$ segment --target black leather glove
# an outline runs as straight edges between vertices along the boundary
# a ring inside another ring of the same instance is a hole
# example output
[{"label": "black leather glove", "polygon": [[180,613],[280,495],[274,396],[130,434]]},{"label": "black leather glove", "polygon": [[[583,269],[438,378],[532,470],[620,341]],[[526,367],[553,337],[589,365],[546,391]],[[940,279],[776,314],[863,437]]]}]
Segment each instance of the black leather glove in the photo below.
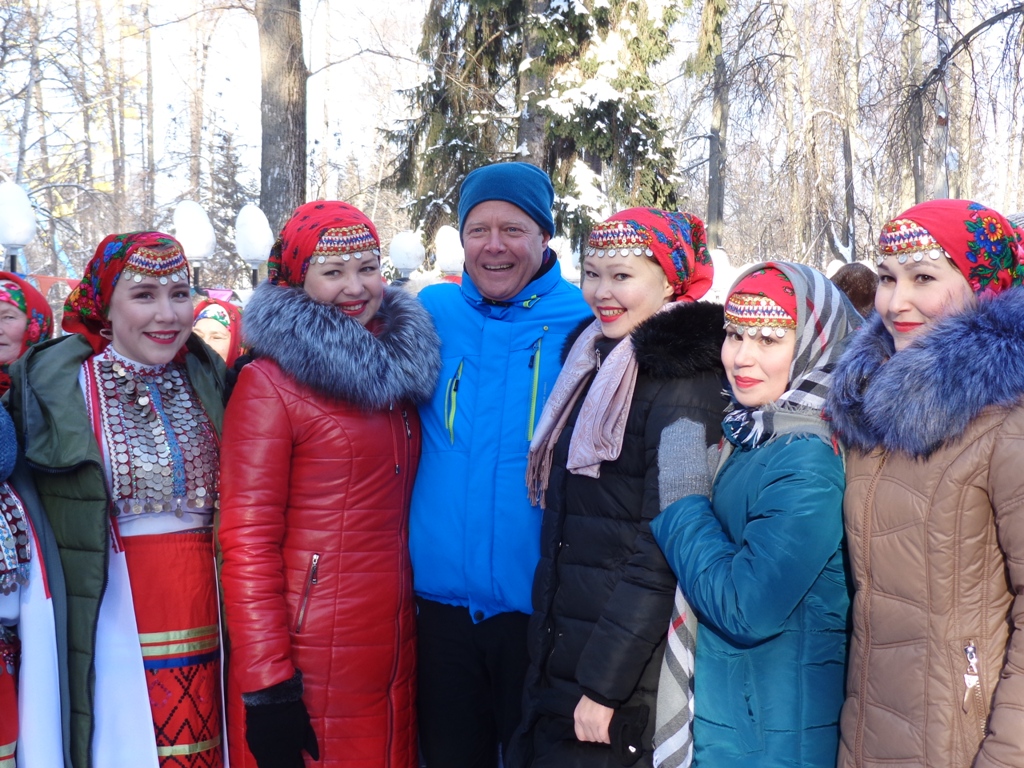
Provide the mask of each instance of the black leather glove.
[{"label": "black leather glove", "polygon": [[649,707],[643,704],[633,706],[616,709],[609,726],[609,733],[612,752],[623,766],[631,766],[639,760],[643,753],[642,738],[649,719]]},{"label": "black leather glove", "polygon": [[304,768],[303,749],[315,760],[319,762],[320,756],[316,735],[310,723],[310,718],[302,699],[288,702],[246,705],[246,740],[259,768]]}]

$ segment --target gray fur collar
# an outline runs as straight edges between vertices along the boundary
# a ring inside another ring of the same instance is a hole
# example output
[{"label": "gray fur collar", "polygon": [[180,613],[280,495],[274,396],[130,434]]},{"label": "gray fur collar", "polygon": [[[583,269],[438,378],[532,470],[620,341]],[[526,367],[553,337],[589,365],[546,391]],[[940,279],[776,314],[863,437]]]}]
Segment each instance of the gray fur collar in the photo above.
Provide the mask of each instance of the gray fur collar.
[{"label": "gray fur collar", "polygon": [[346,400],[368,409],[378,409],[400,400],[423,402],[431,396],[440,370],[439,340],[429,315],[416,298],[399,288],[387,288],[377,317],[382,323],[382,329],[376,336],[331,305],[315,301],[301,289],[263,283],[254,292],[243,314],[243,336],[253,355],[273,359],[284,372],[300,383],[329,398]]},{"label": "gray fur collar", "polygon": [[924,459],[937,449],[959,438],[987,406],[1013,406],[1024,396],[1024,290],[1015,287],[990,300],[982,300],[977,307],[940,321],[928,334],[896,354],[891,337],[876,313],[854,336],[834,371],[826,411],[844,443],[867,452],[878,447]]}]

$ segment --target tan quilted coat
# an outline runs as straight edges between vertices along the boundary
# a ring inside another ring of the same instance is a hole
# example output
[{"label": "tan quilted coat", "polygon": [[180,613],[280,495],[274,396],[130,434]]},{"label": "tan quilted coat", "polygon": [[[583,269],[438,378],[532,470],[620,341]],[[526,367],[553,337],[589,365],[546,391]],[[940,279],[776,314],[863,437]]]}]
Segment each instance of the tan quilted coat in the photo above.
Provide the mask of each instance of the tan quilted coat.
[{"label": "tan quilted coat", "polygon": [[839,433],[849,445],[844,513],[853,583],[852,634],[838,761],[841,768],[1004,768],[1024,765],[1024,530],[1024,291],[1013,290],[945,321],[913,345],[893,355],[891,338],[876,317],[857,334],[835,371],[828,410]]},{"label": "tan quilted coat", "polygon": [[[1024,766],[1024,636],[1019,631],[1008,646],[1012,627],[1024,624],[1024,557],[1011,561],[1003,555],[1003,547],[1024,551],[1024,407],[1011,410],[993,409],[971,424],[964,438],[922,462],[901,454],[853,453],[848,457],[844,513],[855,587],[854,622],[847,682],[847,697],[841,716],[840,766]],[[965,675],[970,674],[966,648],[976,648],[979,684],[967,690]]]}]

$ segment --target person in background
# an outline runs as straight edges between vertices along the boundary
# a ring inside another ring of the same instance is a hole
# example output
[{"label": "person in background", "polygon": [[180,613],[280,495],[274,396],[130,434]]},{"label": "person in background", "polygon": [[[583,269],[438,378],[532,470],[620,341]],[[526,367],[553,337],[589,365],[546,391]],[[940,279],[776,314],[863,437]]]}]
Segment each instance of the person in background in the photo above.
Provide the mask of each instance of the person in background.
[{"label": "person in background", "polygon": [[839,714],[843,698],[849,600],[846,584],[842,517],[843,459],[822,412],[830,386],[832,369],[849,335],[861,319],[844,295],[821,273],[804,265],[769,261],[746,270],[733,285],[725,305],[725,341],[720,352],[734,405],[721,424],[726,438],[722,459],[712,487],[707,464],[691,460],[694,448],[703,447],[702,430],[695,425],[681,424],[675,443],[691,450],[666,450],[663,463],[678,462],[689,477],[690,492],[653,520],[652,531],[679,579],[681,590],[698,619],[694,680],[693,763],[702,768],[799,766],[803,768],[833,768],[836,759]]},{"label": "person in background", "polygon": [[29,470],[19,456],[14,426],[7,412],[0,408],[0,766],[27,768],[59,768],[70,763],[67,735],[69,712],[67,685],[66,599],[62,569],[53,534],[45,517]]},{"label": "person in background", "polygon": [[413,768],[418,764],[415,707],[415,612],[408,545],[408,506],[419,456],[420,432],[416,406],[434,392],[439,366],[439,343],[428,315],[415,298],[400,288],[386,288],[380,278],[380,244],[375,227],[361,211],[343,202],[321,201],[301,205],[284,227],[270,257],[268,281],[257,287],[246,308],[243,334],[255,360],[241,370],[226,412],[222,462],[221,575],[231,650],[229,676],[229,748],[233,767],[284,768],[314,764],[323,768],[354,767]]},{"label": "person in background", "polygon": [[76,766],[162,768],[223,766],[219,605],[212,528],[218,495],[219,434],[222,411],[224,367],[222,361],[193,336],[189,265],[178,241],[157,231],[109,235],[101,242],[64,306],[63,327],[68,335],[30,348],[12,368],[9,407],[59,549],[66,580],[71,763]]},{"label": "person in background", "polygon": [[52,338],[53,333],[53,318],[52,311],[45,297],[32,285],[17,275],[9,272],[0,271],[0,397],[10,388],[9,366],[22,356],[29,347]]},{"label": "person in background", "polygon": [[426,287],[418,296],[433,318],[442,342],[440,384],[422,409],[423,453],[412,498],[410,540],[418,614],[418,704],[422,750],[428,768],[484,768],[498,764],[499,745],[505,750],[520,719],[523,681],[528,662],[526,631],[531,605],[531,584],[539,556],[540,514],[530,505],[523,488],[529,444],[546,398],[561,368],[560,351],[568,334],[590,313],[579,290],[562,279],[555,254],[546,246],[555,228],[551,213],[554,192],[549,177],[537,167],[522,163],[500,163],[473,170],[462,183],[459,202],[459,228],[466,256],[462,285],[442,284]]},{"label": "person in background", "polygon": [[534,435],[527,472],[529,496],[542,507],[541,556],[533,587],[534,610],[528,634],[531,662],[525,686],[524,720],[506,765],[542,767],[652,765],[655,699],[677,581],[650,533],[649,522],[661,511],[659,500],[671,486],[674,467],[660,461],[658,447],[666,430],[681,418],[702,426],[705,441],[695,448],[697,461],[706,462],[708,444],[717,446],[724,403],[719,352],[723,338],[721,305],[697,302],[711,286],[713,271],[701,220],[690,214],[635,207],[618,213],[591,230],[583,264],[582,292],[594,315],[574,337]]},{"label": "person in background", "polygon": [[934,768],[992,768],[1024,764],[1024,364],[1024,233],[992,208],[967,200],[934,200],[910,208],[882,226],[877,253],[879,281],[874,315],[856,336],[835,370],[827,414],[849,450],[844,510],[854,591],[853,628],[839,755],[840,768],[901,764]]},{"label": "person in background", "polygon": [[873,311],[875,293],[878,283],[878,275],[867,265],[860,263],[851,263],[843,265],[830,279],[848,298],[862,317],[866,317]]},{"label": "person in background", "polygon": [[228,368],[232,368],[242,349],[242,319],[240,309],[231,303],[211,298],[207,298],[198,303],[194,310],[193,331],[223,359]]}]

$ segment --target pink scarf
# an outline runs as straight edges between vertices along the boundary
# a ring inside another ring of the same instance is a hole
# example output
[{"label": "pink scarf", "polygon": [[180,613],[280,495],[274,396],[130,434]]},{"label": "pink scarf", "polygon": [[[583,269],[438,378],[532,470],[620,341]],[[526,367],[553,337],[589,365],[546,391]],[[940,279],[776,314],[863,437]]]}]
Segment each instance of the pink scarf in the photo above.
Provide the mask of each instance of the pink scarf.
[{"label": "pink scarf", "polygon": [[[621,453],[626,423],[636,383],[638,368],[631,336],[624,337],[603,361],[599,361],[594,343],[602,336],[600,321],[595,319],[577,338],[555,383],[534,433],[530,448],[526,478],[530,503],[544,507],[554,448],[578,398],[596,369],[591,387],[584,400],[569,445],[567,469],[574,474],[599,478],[601,461],[617,459]],[[670,301],[657,311],[663,311],[676,305]]]}]

